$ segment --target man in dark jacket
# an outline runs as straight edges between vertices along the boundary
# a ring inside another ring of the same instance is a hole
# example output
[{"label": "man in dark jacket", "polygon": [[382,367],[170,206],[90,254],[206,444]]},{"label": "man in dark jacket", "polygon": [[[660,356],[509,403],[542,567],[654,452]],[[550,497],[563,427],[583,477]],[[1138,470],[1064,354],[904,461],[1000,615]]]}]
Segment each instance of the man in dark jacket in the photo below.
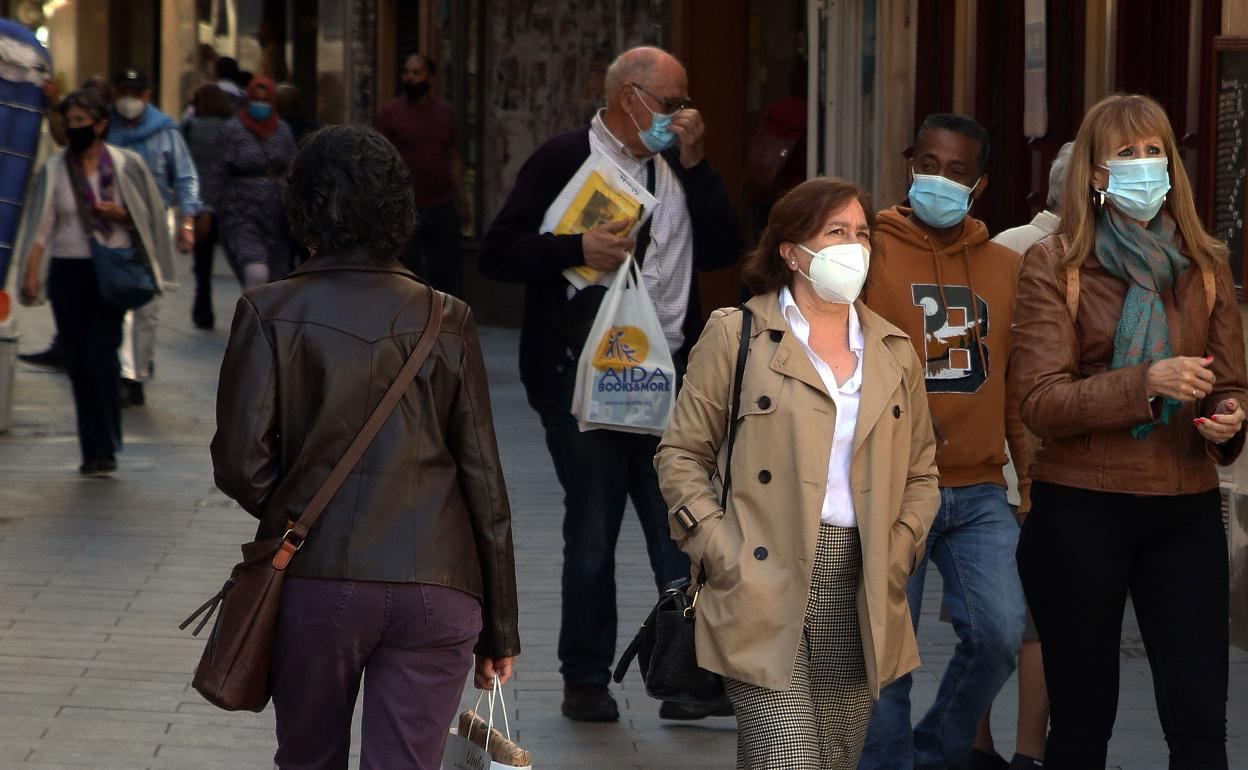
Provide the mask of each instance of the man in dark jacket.
[{"label": "man in dark jacket", "polygon": [[[563,713],[574,720],[617,721],[618,709],[606,686],[615,653],[616,620],[614,551],[627,498],[631,498],[640,518],[657,586],[689,575],[689,564],[668,536],[667,511],[652,464],[658,437],[607,430],[580,431],[570,409],[579,352],[594,310],[590,294],[578,295],[562,273],[569,267],[585,265],[603,271],[614,271],[633,251],[679,372],[702,328],[696,273],[735,264],[743,249],[740,226],[721,179],[704,159],[702,117],[690,105],[685,69],[673,56],[656,48],[636,48],[622,54],[609,68],[605,77],[606,105],[586,127],[550,139],[531,156],[520,171],[513,190],[483,240],[479,257],[482,273],[496,280],[525,284],[525,315],[521,339],[520,372],[531,405],[541,415],[548,445],[565,497],[562,625],[558,649],[565,686]],[[577,236],[538,232],[547,209],[593,150],[609,158],[653,192],[658,204],[635,240],[625,236],[626,222],[606,223]],[[666,702],[659,713],[665,718],[700,718],[710,711]]]}]

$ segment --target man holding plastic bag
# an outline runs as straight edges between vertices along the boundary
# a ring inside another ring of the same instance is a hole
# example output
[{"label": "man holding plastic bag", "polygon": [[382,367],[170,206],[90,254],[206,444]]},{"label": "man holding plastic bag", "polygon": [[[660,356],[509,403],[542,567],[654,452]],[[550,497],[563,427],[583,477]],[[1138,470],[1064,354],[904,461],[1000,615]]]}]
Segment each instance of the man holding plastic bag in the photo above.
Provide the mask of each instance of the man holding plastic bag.
[{"label": "man holding plastic bag", "polygon": [[[525,312],[520,351],[520,373],[530,403],[541,417],[556,473],[565,492],[563,610],[558,650],[565,687],[563,714],[579,721],[616,721],[619,710],[607,687],[616,642],[615,547],[627,499],[631,499],[640,519],[657,587],[689,575],[689,564],[669,538],[666,507],[651,463],[688,353],[703,327],[696,274],[735,264],[743,249],[739,222],[722,182],[704,158],[702,118],[689,100],[686,71],[674,57],[654,47],[625,51],[609,68],[605,77],[606,105],[587,126],[549,140],[526,161],[508,198],[482,242],[479,261],[486,277],[525,285]],[[665,702],[659,714],[665,718],[697,719],[709,713],[694,707]],[[582,423],[572,414],[579,368],[583,369],[578,409]]]}]

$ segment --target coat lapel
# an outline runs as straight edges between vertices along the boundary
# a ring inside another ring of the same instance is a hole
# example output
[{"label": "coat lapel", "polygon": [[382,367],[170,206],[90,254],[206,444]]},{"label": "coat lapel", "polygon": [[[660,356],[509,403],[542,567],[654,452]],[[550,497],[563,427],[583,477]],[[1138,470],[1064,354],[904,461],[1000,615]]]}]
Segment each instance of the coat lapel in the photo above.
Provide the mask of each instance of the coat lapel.
[{"label": "coat lapel", "polygon": [[793,333],[781,313],[776,292],[754,297],[746,304],[759,321],[755,326],[755,335],[766,331],[770,332],[775,331],[780,332],[782,336],[770,363],[770,368],[779,374],[796,379],[810,386],[830,399],[822,380],[802,345]]},{"label": "coat lapel", "polygon": [[863,384],[853,444],[854,455],[858,451],[890,402],[902,379],[902,370],[894,354],[885,342],[885,337],[899,333],[867,308],[860,300],[856,305],[864,334]]}]

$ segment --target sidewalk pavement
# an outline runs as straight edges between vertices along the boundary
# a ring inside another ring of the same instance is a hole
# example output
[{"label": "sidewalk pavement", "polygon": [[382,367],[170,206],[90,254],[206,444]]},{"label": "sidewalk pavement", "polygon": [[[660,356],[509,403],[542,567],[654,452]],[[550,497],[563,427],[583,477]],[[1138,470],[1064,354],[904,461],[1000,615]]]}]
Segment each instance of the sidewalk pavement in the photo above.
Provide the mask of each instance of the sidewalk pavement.
[{"label": "sidewalk pavement", "polygon": [[[274,748],[272,714],[228,714],[209,706],[188,685],[203,643],[178,630],[176,624],[218,588],[253,531],[253,520],[215,490],[207,447],[214,429],[213,402],[218,366],[237,289],[225,274],[217,277],[218,332],[196,331],[189,322],[190,287],[164,297],[156,379],[147,388],[148,405],[124,413],[126,447],[115,479],[80,479],[72,402],[65,377],[24,367],[18,371],[13,430],[0,438],[0,768],[184,768],[197,770],[271,768]],[[644,695],[636,671],[615,691],[623,713],[619,725],[571,723],[560,716],[561,685],[555,655],[559,621],[562,496],[550,466],[538,421],[527,407],[515,368],[516,331],[482,329],[497,428],[514,512],[523,655],[507,700],[513,736],[533,752],[537,769],[730,767],[734,759],[734,721],[725,718],[690,724],[661,723],[657,704]],[[1157,722],[1148,667],[1134,620],[1124,625],[1120,708],[1109,766],[1137,770],[1164,768],[1166,752]],[[620,650],[654,601],[642,537],[634,519],[626,522],[618,555]],[[931,704],[939,674],[954,645],[952,630],[937,620],[939,579],[929,580],[919,641],[926,666],[916,675],[915,712]],[[1248,654],[1231,649],[1231,766],[1248,770]],[[992,715],[1001,753],[1012,753],[1017,691],[1011,680]],[[19,309],[24,351],[40,350],[52,334],[49,312]],[[463,702],[470,707],[477,696],[468,690]]]}]

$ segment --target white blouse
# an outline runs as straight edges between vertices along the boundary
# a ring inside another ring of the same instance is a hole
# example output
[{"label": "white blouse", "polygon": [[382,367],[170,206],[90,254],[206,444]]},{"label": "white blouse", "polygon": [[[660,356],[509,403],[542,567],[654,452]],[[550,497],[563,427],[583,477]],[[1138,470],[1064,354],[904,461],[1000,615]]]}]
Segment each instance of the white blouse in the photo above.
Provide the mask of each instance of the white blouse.
[{"label": "white blouse", "polygon": [[792,332],[801,344],[822,380],[835,405],[836,417],[824,500],[821,515],[821,523],[844,527],[857,527],[856,516],[850,479],[854,434],[858,417],[863,371],[864,338],[858,315],[853,305],[849,305],[848,331],[850,348],[857,355],[857,364],[854,372],[843,384],[838,385],[832,368],[817,355],[809,345],[810,327],[787,286],[780,292],[780,306],[782,313]]},{"label": "white blouse", "polygon": [[[67,173],[59,173],[52,180],[52,199],[48,210],[36,234],[35,243],[44,247],[46,258],[66,258],[89,259],[91,254],[87,233],[78,210],[71,181]],[[132,244],[131,231],[122,223],[112,223],[112,233],[106,238],[100,238],[102,244],[114,248],[129,248]],[[88,174],[88,181],[97,200],[99,196],[99,173]]]}]

